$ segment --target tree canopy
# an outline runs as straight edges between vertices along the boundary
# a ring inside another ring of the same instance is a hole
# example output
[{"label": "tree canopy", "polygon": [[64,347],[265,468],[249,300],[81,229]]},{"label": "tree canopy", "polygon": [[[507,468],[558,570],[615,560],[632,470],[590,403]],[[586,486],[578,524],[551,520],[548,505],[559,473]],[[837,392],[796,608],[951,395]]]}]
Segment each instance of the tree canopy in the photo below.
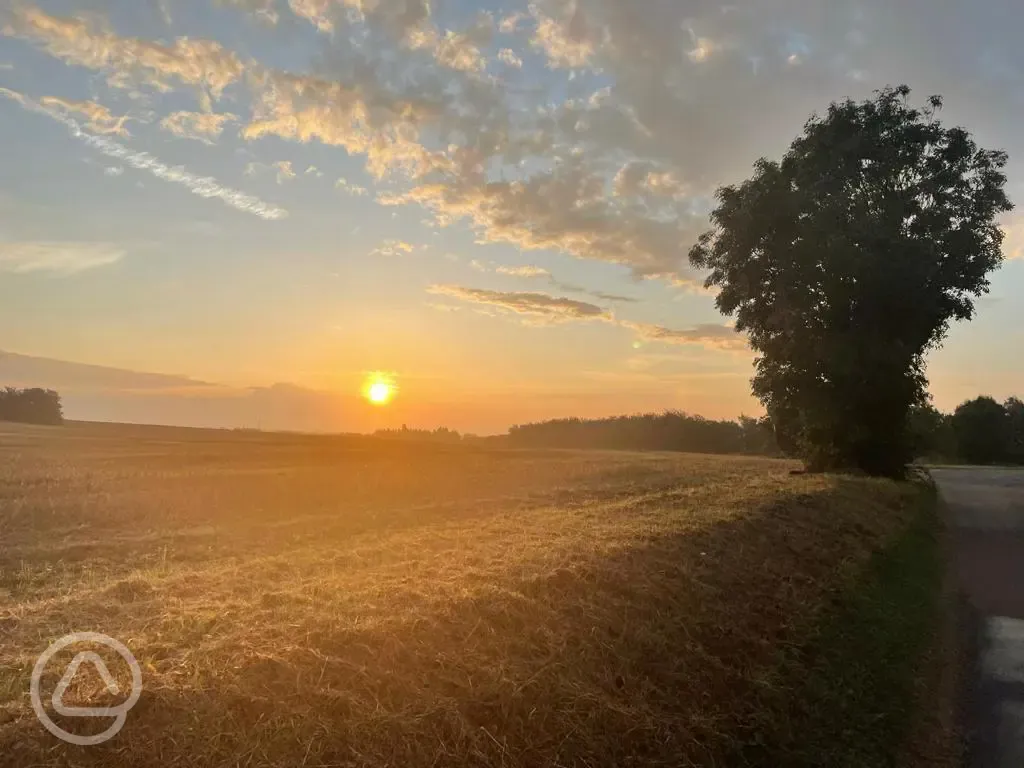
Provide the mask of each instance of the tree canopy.
[{"label": "tree canopy", "polygon": [[49,425],[57,425],[63,422],[62,408],[59,394],[52,390],[36,388],[19,389],[5,386],[0,392],[0,421],[22,422]]},{"label": "tree canopy", "polygon": [[957,441],[959,457],[970,463],[981,464],[997,463],[1010,458],[1011,438],[1011,422],[1009,414],[1004,406],[990,396],[981,396],[965,402],[956,409],[951,418],[951,425]]},{"label": "tree canopy", "polygon": [[988,274],[1001,263],[1002,233],[995,219],[1012,207],[1004,191],[1006,153],[978,148],[965,129],[944,127],[936,118],[942,99],[932,96],[921,110],[908,105],[909,87],[885,88],[868,101],[832,103],[824,117],[813,116],[780,162],[759,160],[749,181],[719,189],[711,228],[689,252],[692,265],[710,270],[705,285],[718,291],[716,303],[721,312],[736,317],[736,329],[747,333],[757,355],[752,387],[773,421],[780,446],[803,457],[811,469],[858,467],[872,474],[899,475],[912,456],[913,444],[908,425],[910,408],[927,402],[923,354],[942,343],[951,321],[972,318],[975,298],[988,290]]}]

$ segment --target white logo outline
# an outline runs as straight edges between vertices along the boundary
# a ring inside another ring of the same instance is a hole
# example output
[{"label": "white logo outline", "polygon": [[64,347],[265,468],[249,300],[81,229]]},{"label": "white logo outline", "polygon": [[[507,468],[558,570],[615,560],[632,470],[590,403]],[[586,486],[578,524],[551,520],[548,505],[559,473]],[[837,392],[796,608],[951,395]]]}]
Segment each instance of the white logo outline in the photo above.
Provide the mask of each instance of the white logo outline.
[{"label": "white logo outline", "polygon": [[[142,690],[142,679],[141,668],[131,651],[120,641],[99,632],[75,632],[64,636],[53,642],[38,658],[32,673],[30,687],[30,697],[33,710],[44,727],[62,741],[81,746],[88,746],[102,743],[114,737],[124,727],[128,712],[139,700]],[[94,665],[109,693],[116,693],[120,690],[101,657],[93,651],[82,651],[75,656],[54,690],[51,701],[55,711],[61,715],[75,717],[114,717],[115,721],[101,733],[85,736],[67,732],[55,723],[43,707],[40,692],[41,677],[49,660],[59,651],[72,644],[81,642],[90,642],[105,645],[118,653],[128,664],[132,673],[131,691],[127,700],[113,707],[70,707],[63,704],[63,696],[82,663],[88,661]]]}]

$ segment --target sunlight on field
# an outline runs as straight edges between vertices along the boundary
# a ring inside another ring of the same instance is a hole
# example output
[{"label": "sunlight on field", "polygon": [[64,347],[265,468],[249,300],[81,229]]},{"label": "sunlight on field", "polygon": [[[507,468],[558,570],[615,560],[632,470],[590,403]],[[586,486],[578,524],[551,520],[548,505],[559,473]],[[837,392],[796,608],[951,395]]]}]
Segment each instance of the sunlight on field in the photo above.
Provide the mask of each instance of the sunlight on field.
[{"label": "sunlight on field", "polygon": [[905,519],[899,486],[881,481],[791,476],[786,462],[741,457],[491,449],[339,437],[311,437],[103,425],[73,425],[59,429],[0,427],[0,720],[0,765],[58,765],[77,752],[47,735],[32,716],[24,694],[35,657],[55,638],[75,629],[104,632],[129,644],[144,669],[144,694],[121,734],[88,755],[129,765],[621,765],[640,757],[646,766],[717,760],[731,748],[722,734],[738,731],[751,715],[751,697],[781,644],[793,638],[843,572],[862,560]]}]

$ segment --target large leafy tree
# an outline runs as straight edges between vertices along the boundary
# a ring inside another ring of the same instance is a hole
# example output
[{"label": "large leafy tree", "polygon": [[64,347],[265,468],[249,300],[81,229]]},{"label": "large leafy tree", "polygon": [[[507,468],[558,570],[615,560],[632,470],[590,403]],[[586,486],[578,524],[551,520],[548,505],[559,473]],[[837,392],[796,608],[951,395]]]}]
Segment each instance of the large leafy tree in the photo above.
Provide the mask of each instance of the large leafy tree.
[{"label": "large leafy tree", "polygon": [[1004,406],[989,396],[980,396],[958,406],[951,418],[952,427],[956,436],[960,458],[970,463],[979,464],[1001,463],[1008,459],[1011,446],[1011,417]]},{"label": "large leafy tree", "polygon": [[833,103],[824,117],[813,116],[780,162],[760,159],[750,180],[718,190],[711,231],[704,233],[689,254],[692,265],[710,270],[705,286],[718,290],[716,304],[723,313],[736,316],[736,329],[746,332],[757,355],[752,386],[775,426],[780,446],[803,457],[811,469],[860,468],[872,474],[899,475],[914,450],[907,429],[909,408],[926,403],[923,354],[942,342],[951,321],[972,318],[973,298],[988,291],[987,275],[1000,264],[1002,235],[995,218],[1012,207],[1004,192],[1006,153],[979,149],[964,128],[946,128],[935,118],[942,99],[933,96],[921,110],[908,105],[909,87],[883,89],[870,101]]}]

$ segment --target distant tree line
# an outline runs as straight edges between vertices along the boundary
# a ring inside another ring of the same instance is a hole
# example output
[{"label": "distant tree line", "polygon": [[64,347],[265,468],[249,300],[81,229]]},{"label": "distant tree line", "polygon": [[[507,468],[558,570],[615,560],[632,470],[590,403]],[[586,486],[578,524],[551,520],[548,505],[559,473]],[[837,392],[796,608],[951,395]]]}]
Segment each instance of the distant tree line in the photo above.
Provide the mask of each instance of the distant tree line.
[{"label": "distant tree line", "polygon": [[442,427],[433,430],[421,429],[410,429],[404,423],[400,429],[380,429],[373,433],[374,437],[396,439],[417,440],[439,442],[460,442],[464,437],[457,431]]},{"label": "distant tree line", "polygon": [[[517,425],[510,428],[505,442],[515,447],[632,450],[657,450],[702,453],[800,456],[799,451],[776,437],[776,429],[766,416],[756,419],[742,415],[738,420],[712,420],[676,411],[667,411],[596,419],[567,418]],[[945,414],[929,404],[911,408],[908,429],[914,457],[918,459],[976,464],[1024,464],[1024,401],[1013,396],[1001,403],[988,396],[981,396],[960,404],[953,413]]]},{"label": "distant tree line", "polygon": [[981,396],[961,403],[952,414],[943,414],[929,404],[911,410],[910,429],[918,458],[943,461],[954,461],[975,464],[1024,464],[1024,401],[1012,396],[1002,403],[989,396]]},{"label": "distant tree line", "polygon": [[508,432],[508,443],[518,447],[537,447],[675,451],[724,454],[737,453],[768,455],[778,454],[772,427],[766,418],[756,419],[743,416],[737,421],[711,420],[677,411],[667,411],[662,413],[650,413],[595,419],[567,418],[513,426]]},{"label": "distant tree line", "polygon": [[21,422],[48,425],[58,425],[63,423],[62,407],[59,394],[53,390],[38,388],[19,389],[5,386],[0,392],[0,421]]}]

